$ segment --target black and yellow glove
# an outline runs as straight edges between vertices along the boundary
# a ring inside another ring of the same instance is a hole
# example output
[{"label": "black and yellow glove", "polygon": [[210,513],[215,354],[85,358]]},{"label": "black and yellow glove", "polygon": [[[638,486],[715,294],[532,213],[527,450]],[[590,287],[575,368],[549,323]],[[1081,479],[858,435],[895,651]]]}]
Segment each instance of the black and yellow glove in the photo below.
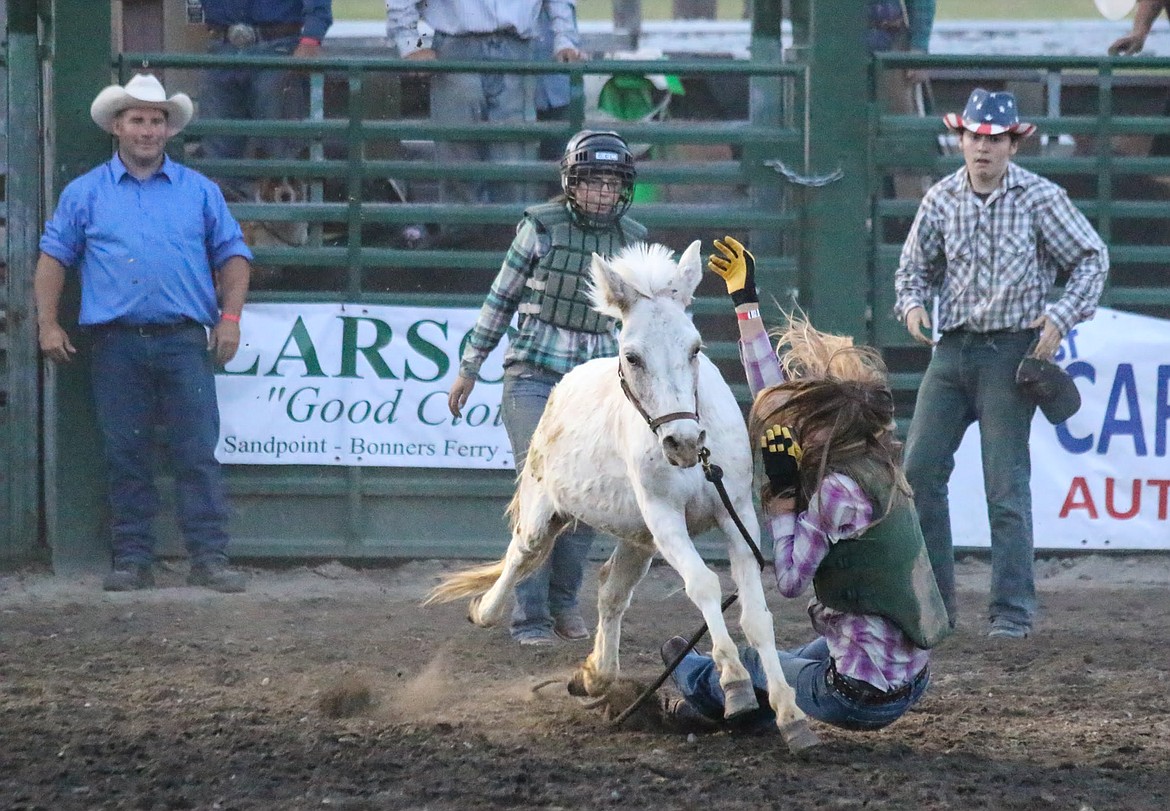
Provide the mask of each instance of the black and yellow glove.
[{"label": "black and yellow glove", "polygon": [[774,425],[767,429],[761,439],[761,453],[765,473],[769,481],[771,491],[774,496],[790,496],[795,494],[799,484],[799,466],[803,453],[791,430],[787,426]]},{"label": "black and yellow glove", "polygon": [[723,255],[713,254],[708,259],[708,269],[724,279],[728,292],[737,306],[750,303],[759,303],[754,277],[754,257],[740,242],[730,236],[726,236],[721,240],[715,240],[713,247]]}]

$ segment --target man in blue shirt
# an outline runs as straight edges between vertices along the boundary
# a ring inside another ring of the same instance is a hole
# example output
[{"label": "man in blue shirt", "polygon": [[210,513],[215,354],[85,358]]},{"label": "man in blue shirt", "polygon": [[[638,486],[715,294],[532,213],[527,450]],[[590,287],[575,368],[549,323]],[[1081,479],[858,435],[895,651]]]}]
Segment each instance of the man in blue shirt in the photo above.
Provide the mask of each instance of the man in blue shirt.
[{"label": "man in blue shirt", "polygon": [[[320,54],[322,41],[332,24],[332,0],[202,0],[203,19],[211,36],[208,53],[222,55],[289,56],[310,59]],[[201,88],[200,111],[203,118],[245,119],[306,119],[308,112],[308,80],[304,74],[283,70],[256,70],[248,68],[217,68],[206,71]],[[203,144],[204,157],[234,159],[245,156],[247,136],[222,135],[204,137]],[[291,158],[300,151],[298,139],[288,138],[263,138],[258,145],[266,156],[272,158]],[[228,192],[241,193],[234,185]]]},{"label": "man in blue shirt", "polygon": [[76,268],[82,284],[80,325],[92,336],[92,387],[106,461],[112,524],[114,564],[102,587],[112,592],[152,587],[153,521],[159,504],[154,482],[152,437],[155,422],[162,421],[173,463],[179,521],[191,559],[188,583],[226,592],[243,591],[246,578],[227,566],[227,505],[220,468],[214,454],[220,432],[213,364],[230,361],[240,342],[240,316],[248,290],[251,254],[217,184],[165,156],[165,142],[184,128],[194,114],[191,100],[182,93],[169,98],[155,76],[143,75],[101,91],[90,108],[93,120],[117,139],[116,155],[66,186],[41,238],[34,287],[41,352],[56,363],[68,363],[77,350],[59,322],[58,307],[67,272]]}]

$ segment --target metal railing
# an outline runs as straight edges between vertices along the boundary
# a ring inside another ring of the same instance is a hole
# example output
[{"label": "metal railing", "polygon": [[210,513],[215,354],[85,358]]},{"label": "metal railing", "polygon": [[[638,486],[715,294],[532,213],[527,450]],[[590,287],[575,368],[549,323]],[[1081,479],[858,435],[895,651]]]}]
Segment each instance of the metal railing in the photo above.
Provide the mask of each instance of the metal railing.
[{"label": "metal railing", "polygon": [[39,66],[36,36],[25,29],[29,22],[27,14],[10,16],[8,35],[0,62],[0,81],[3,110],[3,199],[4,265],[0,287],[0,528],[0,561],[28,559],[45,553],[41,540],[40,462],[44,435],[40,420],[41,381],[39,372],[36,318],[32,303],[33,281],[38,236],[43,223],[41,200],[41,136]]},{"label": "metal railing", "polygon": [[[135,70],[165,68],[200,69],[216,68],[301,69],[311,75],[316,102],[307,120],[195,120],[183,134],[189,144],[212,134],[295,138],[305,143],[306,160],[210,160],[191,155],[186,162],[212,177],[293,177],[309,182],[312,192],[308,201],[291,203],[236,202],[231,208],[239,220],[317,224],[308,246],[257,248],[257,263],[294,267],[329,267],[345,269],[345,285],[322,286],[312,292],[349,298],[388,297],[394,301],[452,302],[450,290],[420,290],[417,284],[373,290],[362,277],[366,269],[496,271],[503,253],[497,249],[413,250],[387,244],[386,232],[416,224],[487,226],[510,234],[526,203],[488,203],[460,207],[432,199],[385,200],[370,195],[370,182],[392,179],[409,188],[448,180],[521,182],[534,186],[556,182],[556,164],[534,158],[506,163],[440,163],[430,158],[371,157],[375,144],[403,153],[402,145],[440,141],[523,142],[534,148],[542,139],[564,142],[582,126],[617,127],[630,142],[650,145],[652,156],[639,162],[639,184],[656,190],[705,189],[705,199],[681,202],[677,199],[637,202],[636,217],[652,230],[683,228],[698,230],[774,233],[795,224],[795,214],[782,207],[782,185],[776,174],[762,166],[765,159],[800,156],[802,135],[791,112],[804,66],[724,61],[606,61],[565,64],[427,62],[427,73],[569,74],[573,94],[567,121],[447,126],[422,117],[377,118],[367,115],[366,89],[372,85],[400,91],[404,82],[416,81],[420,64],[390,57],[356,56],[301,60],[279,57],[158,54],[124,54],[116,65],[124,79]],[[585,80],[591,76],[668,74],[681,77],[728,77],[767,86],[777,103],[740,120],[667,119],[641,123],[596,119],[586,107]],[[764,268],[792,272],[792,261],[764,250]],[[686,150],[723,147],[727,158],[686,157]],[[486,286],[480,284],[458,301],[477,304]]]}]

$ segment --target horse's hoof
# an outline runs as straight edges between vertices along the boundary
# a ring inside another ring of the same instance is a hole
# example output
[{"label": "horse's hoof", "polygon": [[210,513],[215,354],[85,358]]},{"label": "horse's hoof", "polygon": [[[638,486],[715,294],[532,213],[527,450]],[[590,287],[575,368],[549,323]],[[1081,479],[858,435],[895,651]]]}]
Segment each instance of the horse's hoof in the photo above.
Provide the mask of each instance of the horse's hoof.
[{"label": "horse's hoof", "polygon": [[749,679],[732,682],[722,686],[725,698],[724,705],[725,709],[724,716],[725,720],[733,720],[753,711],[759,707],[754,688]]},{"label": "horse's hoof", "polygon": [[803,756],[810,750],[820,745],[820,739],[811,729],[806,718],[802,718],[779,728],[791,754]]},{"label": "horse's hoof", "polygon": [[474,625],[481,627],[487,627],[481,620],[479,616],[479,608],[482,598],[482,594],[471,599],[468,606],[467,620]]},{"label": "horse's hoof", "polygon": [[570,695],[578,697],[585,697],[589,695],[586,689],[585,683],[584,670],[577,670],[569,680],[567,684],[567,689]]}]

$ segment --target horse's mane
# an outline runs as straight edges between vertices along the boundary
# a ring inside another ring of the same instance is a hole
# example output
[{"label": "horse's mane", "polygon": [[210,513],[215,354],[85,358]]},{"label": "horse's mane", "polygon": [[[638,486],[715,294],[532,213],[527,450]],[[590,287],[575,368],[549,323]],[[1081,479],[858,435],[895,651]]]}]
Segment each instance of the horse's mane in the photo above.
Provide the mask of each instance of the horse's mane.
[{"label": "horse's mane", "polygon": [[[670,295],[676,286],[678,267],[673,251],[664,245],[641,242],[636,242],[626,246],[620,251],[609,258],[612,269],[630,286],[643,296],[652,299],[662,294]],[[605,304],[596,299],[596,290],[591,288],[590,293],[595,307],[602,308]]]}]

